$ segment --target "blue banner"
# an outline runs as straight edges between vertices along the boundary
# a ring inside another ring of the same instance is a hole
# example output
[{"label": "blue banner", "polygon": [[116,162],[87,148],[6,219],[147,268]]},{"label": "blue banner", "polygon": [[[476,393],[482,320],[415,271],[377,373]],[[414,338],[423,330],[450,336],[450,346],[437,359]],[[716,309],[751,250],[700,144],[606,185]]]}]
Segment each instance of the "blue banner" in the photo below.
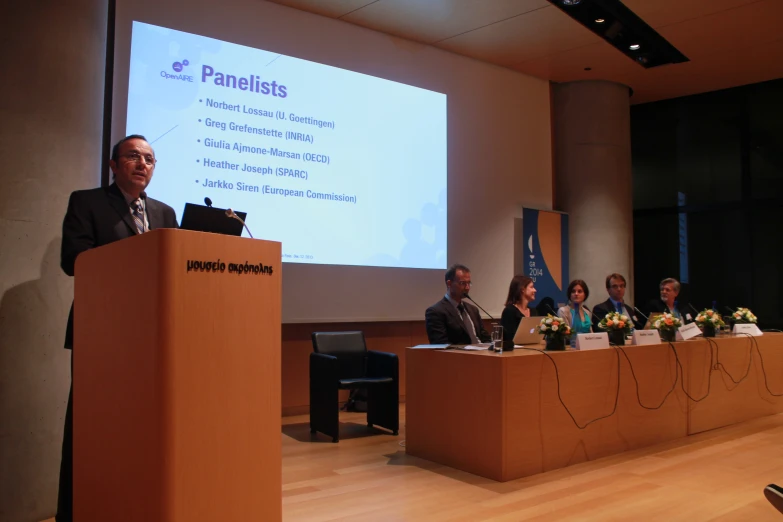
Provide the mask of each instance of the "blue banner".
[{"label": "blue banner", "polygon": [[536,304],[546,297],[551,297],[555,303],[555,308],[564,305],[567,301],[566,290],[569,283],[568,252],[568,215],[554,212],[531,209],[523,209],[523,221],[522,226],[523,232],[524,274],[532,278],[537,291]]}]

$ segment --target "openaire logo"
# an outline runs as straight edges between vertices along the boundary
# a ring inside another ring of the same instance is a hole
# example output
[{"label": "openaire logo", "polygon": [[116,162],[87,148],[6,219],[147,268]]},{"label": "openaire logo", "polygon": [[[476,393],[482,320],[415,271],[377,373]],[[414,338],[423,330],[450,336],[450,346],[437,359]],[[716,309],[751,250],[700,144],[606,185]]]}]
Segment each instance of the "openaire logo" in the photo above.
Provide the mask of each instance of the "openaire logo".
[{"label": "openaire logo", "polygon": [[161,77],[167,80],[190,82],[194,82],[194,78],[192,75],[188,75],[185,70],[189,65],[189,61],[186,59],[181,62],[176,61],[171,65],[171,69],[177,74],[173,74],[167,71],[163,70],[159,73]]}]

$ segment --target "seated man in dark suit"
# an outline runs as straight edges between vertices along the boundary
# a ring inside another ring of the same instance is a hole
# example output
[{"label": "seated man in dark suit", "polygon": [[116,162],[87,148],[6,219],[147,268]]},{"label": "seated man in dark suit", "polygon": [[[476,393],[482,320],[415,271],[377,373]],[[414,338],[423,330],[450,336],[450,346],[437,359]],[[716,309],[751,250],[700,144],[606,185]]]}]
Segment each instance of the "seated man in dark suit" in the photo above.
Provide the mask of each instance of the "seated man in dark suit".
[{"label": "seated man in dark suit", "polygon": [[491,337],[484,327],[477,307],[465,301],[463,297],[468,294],[471,284],[470,270],[463,265],[455,264],[446,271],[445,278],[447,291],[443,299],[427,309],[425,315],[426,329],[430,344],[451,344],[462,345],[475,344],[479,342],[489,342]]},{"label": "seated man in dark suit", "polygon": [[598,332],[603,331],[598,327],[598,323],[610,312],[618,312],[626,315],[632,320],[634,329],[642,329],[645,323],[641,321],[632,307],[624,302],[624,297],[627,283],[624,277],[618,273],[613,273],[606,277],[606,288],[609,295],[609,299],[593,307],[593,329]]},{"label": "seated man in dark suit", "polygon": [[661,281],[659,287],[660,295],[660,299],[651,300],[648,304],[647,309],[648,316],[653,314],[670,313],[679,318],[685,322],[685,318],[677,301],[678,296],[681,288],[679,281],[673,278],[668,278]]},{"label": "seated man in dark suit", "polygon": [[[78,255],[85,251],[158,228],[178,228],[174,210],[169,206],[146,196],[144,191],[152,177],[156,161],[153,149],[143,136],[131,135],[119,141],[112,149],[110,167],[114,175],[114,183],[107,187],[77,191],[71,194],[63,225],[63,233],[61,251],[61,267],[67,275],[73,276]],[[69,395],[66,413],[56,522],[69,522],[73,519],[72,512],[72,396]],[[73,306],[69,318],[66,333],[65,348],[73,349]],[[126,296],[125,300],[131,300],[133,296]]]}]

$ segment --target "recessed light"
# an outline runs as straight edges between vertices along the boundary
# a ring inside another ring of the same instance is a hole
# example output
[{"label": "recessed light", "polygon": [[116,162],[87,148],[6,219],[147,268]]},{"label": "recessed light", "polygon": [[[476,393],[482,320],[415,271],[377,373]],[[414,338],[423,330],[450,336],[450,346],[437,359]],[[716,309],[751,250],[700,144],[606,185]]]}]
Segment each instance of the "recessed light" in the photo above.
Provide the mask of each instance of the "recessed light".
[{"label": "recessed light", "polygon": [[605,23],[605,19],[601,18],[597,18],[599,19],[595,19],[595,23],[600,24],[601,24]]},{"label": "recessed light", "polygon": [[562,4],[566,6],[574,6],[579,4],[583,0],[562,0]]},{"label": "recessed light", "polygon": [[633,44],[629,46],[629,48],[630,50],[635,51],[640,49],[640,45],[638,44]]}]

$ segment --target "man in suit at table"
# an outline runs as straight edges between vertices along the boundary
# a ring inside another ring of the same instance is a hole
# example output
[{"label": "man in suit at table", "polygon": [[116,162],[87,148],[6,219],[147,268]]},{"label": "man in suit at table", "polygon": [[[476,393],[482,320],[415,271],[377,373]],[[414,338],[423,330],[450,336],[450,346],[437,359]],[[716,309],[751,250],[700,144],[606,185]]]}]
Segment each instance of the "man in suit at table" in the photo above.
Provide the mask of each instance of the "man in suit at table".
[{"label": "man in suit at table", "polygon": [[648,304],[647,309],[648,316],[653,314],[670,313],[684,322],[691,317],[681,312],[682,308],[677,301],[681,286],[679,281],[673,278],[667,278],[662,280],[659,286],[660,295],[660,299],[653,300]]},{"label": "man in suit at table", "polygon": [[[147,197],[144,191],[151,180],[156,162],[153,149],[143,136],[131,135],[121,140],[113,147],[110,164],[115,181],[108,187],[77,191],[71,194],[63,225],[63,232],[61,252],[61,266],[66,275],[73,276],[77,257],[85,251],[158,228],[178,228],[174,209],[161,202]],[[66,412],[60,473],[60,481],[56,522],[69,522],[73,520],[72,507],[72,480],[73,474],[72,451],[72,386]],[[72,305],[66,330],[65,349],[73,349],[73,309]],[[132,296],[119,297],[130,303]]]},{"label": "man in suit at table", "polygon": [[431,344],[450,344],[465,345],[491,341],[491,337],[484,327],[477,307],[467,302],[462,298],[469,293],[471,285],[471,276],[470,271],[465,265],[455,264],[446,271],[445,280],[447,290],[444,297],[426,310],[425,321],[428,338]]},{"label": "man in suit at table", "polygon": [[598,328],[598,324],[609,312],[618,312],[626,315],[631,318],[635,329],[642,329],[645,322],[641,322],[634,309],[629,305],[624,302],[624,297],[627,283],[623,275],[617,273],[613,273],[606,277],[606,288],[609,295],[609,299],[593,307],[593,327],[594,331],[604,331]]}]

